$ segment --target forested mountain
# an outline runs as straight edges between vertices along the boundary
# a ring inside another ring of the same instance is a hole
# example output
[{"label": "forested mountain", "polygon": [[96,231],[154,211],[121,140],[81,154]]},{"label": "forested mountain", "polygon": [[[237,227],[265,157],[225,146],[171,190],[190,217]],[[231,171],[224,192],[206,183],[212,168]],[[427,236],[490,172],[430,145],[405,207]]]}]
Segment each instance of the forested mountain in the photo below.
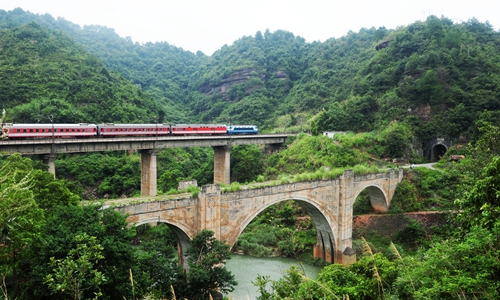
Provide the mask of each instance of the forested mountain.
[{"label": "forested mountain", "polygon": [[[39,30],[46,30],[55,43],[58,38],[69,39],[68,35],[102,61],[108,71],[117,71],[155,100],[160,109],[152,113],[166,122],[214,122],[255,123],[265,130],[282,127],[295,130],[311,128],[313,133],[329,130],[369,131],[382,129],[395,122],[411,130],[421,142],[436,136],[467,140],[475,131],[475,122],[479,120],[495,122],[500,119],[500,92],[499,88],[500,60],[500,34],[487,23],[481,23],[474,19],[456,25],[448,18],[431,16],[424,22],[419,21],[393,30],[371,28],[349,33],[340,38],[333,38],[323,42],[306,43],[304,39],[282,30],[242,37],[229,46],[225,45],[209,57],[200,52],[195,54],[165,43],[149,43],[141,45],[128,38],[121,38],[111,29],[97,25],[81,27],[63,19],[56,20],[49,15],[37,15],[18,9],[8,12],[0,11],[0,28],[5,28],[1,39],[7,39],[7,33],[37,24]],[[11,98],[7,107],[18,106],[21,102]],[[53,78],[50,83],[28,79],[41,85],[55,84]],[[19,118],[17,110],[13,116],[19,121],[25,121],[27,117]],[[24,40],[9,39],[10,44],[20,43]],[[31,94],[22,101],[34,102]],[[23,56],[24,47],[16,55]],[[76,99],[81,95],[70,95]],[[59,98],[68,97],[55,94]]]},{"label": "forested mountain", "polygon": [[161,106],[151,97],[146,95],[118,73],[108,69],[95,56],[91,55],[64,33],[51,31],[33,22],[9,29],[0,29],[0,44],[3,52],[0,58],[0,67],[2,79],[0,86],[0,100],[2,107],[9,112],[10,120],[17,122],[50,122],[47,116],[52,115],[56,123],[105,122],[111,119],[117,122],[135,122],[139,116],[156,115]]}]

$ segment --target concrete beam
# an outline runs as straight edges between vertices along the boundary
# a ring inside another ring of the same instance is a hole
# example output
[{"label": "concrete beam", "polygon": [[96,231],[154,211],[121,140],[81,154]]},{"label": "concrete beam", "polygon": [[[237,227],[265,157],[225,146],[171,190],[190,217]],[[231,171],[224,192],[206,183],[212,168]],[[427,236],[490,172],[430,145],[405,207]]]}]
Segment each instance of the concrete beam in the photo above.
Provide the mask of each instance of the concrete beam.
[{"label": "concrete beam", "polygon": [[56,139],[53,143],[51,139],[27,140],[6,140],[0,141],[0,153],[10,155],[8,154],[19,153],[23,155],[32,155],[56,153],[79,153],[86,152],[144,150],[153,149],[173,148],[196,147],[211,147],[231,145],[270,144],[282,144],[286,141],[287,135],[277,135],[253,135],[231,136],[180,136],[158,137],[158,140],[154,137],[120,138],[69,139]]}]

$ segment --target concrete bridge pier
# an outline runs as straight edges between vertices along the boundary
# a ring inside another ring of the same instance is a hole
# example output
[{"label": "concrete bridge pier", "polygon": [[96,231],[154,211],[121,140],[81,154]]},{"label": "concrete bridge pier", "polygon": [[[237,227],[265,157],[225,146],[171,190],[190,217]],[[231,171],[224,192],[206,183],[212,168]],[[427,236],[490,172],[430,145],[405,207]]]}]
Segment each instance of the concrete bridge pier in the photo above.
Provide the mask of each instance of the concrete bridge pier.
[{"label": "concrete bridge pier", "polygon": [[213,146],[214,152],[214,184],[223,184],[230,185],[230,158],[231,146]]},{"label": "concrete bridge pier", "polygon": [[54,175],[54,178],[56,174],[55,167],[55,161],[57,158],[57,154],[46,154],[48,155],[43,155],[42,158],[43,162],[48,165],[48,172]]},{"label": "concrete bridge pier", "polygon": [[141,196],[156,196],[157,192],[157,150],[153,150],[144,150],[140,151],[141,155]]}]

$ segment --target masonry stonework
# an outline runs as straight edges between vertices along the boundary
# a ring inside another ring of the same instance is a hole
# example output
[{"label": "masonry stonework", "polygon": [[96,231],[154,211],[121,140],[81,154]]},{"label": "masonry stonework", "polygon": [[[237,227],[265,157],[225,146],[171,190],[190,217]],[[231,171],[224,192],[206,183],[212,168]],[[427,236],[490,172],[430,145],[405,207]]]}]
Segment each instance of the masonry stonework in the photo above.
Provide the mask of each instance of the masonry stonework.
[{"label": "masonry stonework", "polygon": [[400,169],[397,174],[394,170],[384,173],[355,176],[352,170],[345,171],[343,175],[334,180],[307,181],[226,193],[221,192],[219,185],[209,185],[203,186],[197,197],[181,199],[150,202],[116,208],[124,213],[128,213],[128,223],[138,225],[150,222],[165,222],[173,229],[179,240],[179,252],[182,259],[190,239],[204,229],[213,231],[216,238],[225,241],[232,247],[236,242],[239,236],[251,221],[266,208],[281,201],[294,200],[305,209],[310,216],[317,232],[317,243],[313,250],[314,256],[331,263],[349,264],[355,262],[356,257],[352,252],[352,235],[353,203],[361,191],[367,190],[373,207],[382,212],[387,211],[396,187],[401,180],[404,171]]}]

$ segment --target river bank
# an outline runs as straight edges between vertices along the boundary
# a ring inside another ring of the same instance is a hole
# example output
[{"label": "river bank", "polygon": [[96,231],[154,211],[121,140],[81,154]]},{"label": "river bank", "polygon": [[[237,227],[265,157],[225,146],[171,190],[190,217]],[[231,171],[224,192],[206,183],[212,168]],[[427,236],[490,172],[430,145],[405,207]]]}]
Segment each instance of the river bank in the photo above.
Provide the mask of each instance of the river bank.
[{"label": "river bank", "polygon": [[262,258],[233,254],[231,259],[227,261],[226,268],[233,273],[238,284],[233,292],[226,295],[228,297],[233,300],[243,300],[256,299],[258,295],[258,289],[251,283],[256,280],[258,275],[271,277],[269,279],[279,280],[293,264],[304,271],[307,277],[315,279],[322,269],[322,267],[314,266],[301,263],[293,258],[274,257],[272,258]]}]

